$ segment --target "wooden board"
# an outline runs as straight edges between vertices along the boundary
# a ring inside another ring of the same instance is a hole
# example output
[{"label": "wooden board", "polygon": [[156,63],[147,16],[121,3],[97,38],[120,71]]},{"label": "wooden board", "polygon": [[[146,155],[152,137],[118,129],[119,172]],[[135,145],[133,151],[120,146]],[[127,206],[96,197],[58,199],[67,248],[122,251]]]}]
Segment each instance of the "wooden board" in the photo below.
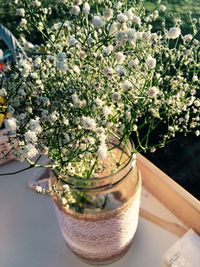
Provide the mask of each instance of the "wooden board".
[{"label": "wooden board", "polygon": [[143,185],[150,193],[154,196],[184,224],[185,226],[175,223],[171,221],[163,220],[159,216],[155,216],[151,213],[141,208],[141,216],[142,216],[151,221],[153,220],[155,223],[179,236],[183,235],[188,229],[192,228],[196,233],[200,234],[200,202],[163,172],[153,164],[140,154],[138,154],[137,160],[139,169],[142,175]]}]

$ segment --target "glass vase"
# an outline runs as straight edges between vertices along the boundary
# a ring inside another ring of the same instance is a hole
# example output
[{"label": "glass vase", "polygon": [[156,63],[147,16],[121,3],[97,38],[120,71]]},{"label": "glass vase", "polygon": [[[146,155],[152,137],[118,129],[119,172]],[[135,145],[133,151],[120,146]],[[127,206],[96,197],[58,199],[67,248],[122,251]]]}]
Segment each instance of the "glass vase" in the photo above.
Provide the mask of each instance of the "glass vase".
[{"label": "glass vase", "polygon": [[[137,228],[138,222],[140,201],[141,189],[141,178],[136,163],[136,156],[130,152],[133,150],[132,144],[130,143],[127,145],[113,146],[112,153],[112,158],[108,157],[106,161],[106,167],[101,175],[98,177],[87,179],[71,177],[67,177],[67,182],[72,192],[77,194],[82,197],[83,202],[78,204],[80,209],[76,210],[64,205],[58,196],[54,193],[52,196],[53,201],[63,237],[71,251],[82,260],[88,263],[98,265],[108,264],[115,261],[123,256],[128,250],[132,242]],[[116,169],[116,160],[120,158],[121,165]],[[56,186],[55,179],[51,179],[51,183]]]}]

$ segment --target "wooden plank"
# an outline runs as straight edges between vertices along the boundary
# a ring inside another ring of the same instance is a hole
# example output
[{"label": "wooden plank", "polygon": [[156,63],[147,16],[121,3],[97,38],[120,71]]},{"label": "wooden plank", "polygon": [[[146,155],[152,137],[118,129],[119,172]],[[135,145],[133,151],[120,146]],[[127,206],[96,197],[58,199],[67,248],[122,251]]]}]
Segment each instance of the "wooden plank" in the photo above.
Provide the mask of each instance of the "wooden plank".
[{"label": "wooden plank", "polygon": [[189,228],[191,228],[199,234],[200,234],[200,202],[189,193],[180,186],[167,175],[158,168],[144,157],[140,154],[138,154],[137,161],[140,172],[141,171],[143,182],[143,186],[150,192],[167,208]]},{"label": "wooden plank", "polygon": [[150,212],[149,211],[142,208],[140,208],[140,215],[141,217],[146,219],[152,223],[156,224],[157,225],[171,233],[179,237],[182,237],[188,230],[188,229],[176,223],[166,220],[163,219],[158,216],[155,215]]}]

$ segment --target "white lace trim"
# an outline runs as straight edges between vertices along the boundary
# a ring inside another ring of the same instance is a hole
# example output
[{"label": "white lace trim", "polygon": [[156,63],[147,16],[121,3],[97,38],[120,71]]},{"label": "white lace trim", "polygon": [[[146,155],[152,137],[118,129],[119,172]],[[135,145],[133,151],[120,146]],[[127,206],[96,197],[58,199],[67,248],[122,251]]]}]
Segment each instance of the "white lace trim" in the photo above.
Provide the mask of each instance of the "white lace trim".
[{"label": "white lace trim", "polygon": [[66,214],[62,211],[55,205],[56,211],[61,229],[63,235],[65,240],[71,249],[73,251],[79,255],[85,258],[92,259],[105,259],[113,256],[118,254],[124,250],[131,242],[137,229],[139,212],[140,200],[141,186],[140,186],[134,198],[131,202],[127,210],[123,211],[120,213],[109,219],[106,219],[94,221],[87,221],[79,220]]}]

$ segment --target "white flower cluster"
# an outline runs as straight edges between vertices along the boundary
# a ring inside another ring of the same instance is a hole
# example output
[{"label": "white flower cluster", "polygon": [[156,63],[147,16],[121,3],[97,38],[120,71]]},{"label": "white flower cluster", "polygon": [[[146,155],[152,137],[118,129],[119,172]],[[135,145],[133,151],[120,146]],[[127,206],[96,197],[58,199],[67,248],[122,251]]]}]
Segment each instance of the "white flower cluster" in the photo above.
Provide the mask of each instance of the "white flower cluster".
[{"label": "white flower cluster", "polygon": [[[107,1],[103,4],[92,1],[70,1],[60,0],[47,8],[43,3],[37,0],[31,2],[30,10],[25,9],[27,1],[21,0],[17,5],[16,12],[21,18],[21,26],[30,25],[32,30],[35,21],[45,29],[44,35],[47,39],[40,45],[34,46],[34,55],[26,59],[20,57],[15,68],[7,71],[6,85],[0,91],[2,96],[9,99],[9,110],[13,112],[13,118],[6,120],[6,126],[11,131],[15,131],[23,157],[31,158],[41,151],[45,151],[52,160],[59,171],[63,174],[83,176],[92,175],[98,170],[99,166],[96,162],[105,162],[109,153],[108,142],[111,137],[115,137],[121,142],[128,139],[131,133],[135,133],[136,151],[147,150],[155,151],[156,147],[163,146],[167,140],[175,136],[177,132],[194,132],[198,137],[200,124],[199,75],[199,64],[198,59],[199,43],[193,31],[183,36],[176,20],[173,27],[167,29],[161,28],[157,32],[151,22],[159,18],[159,12],[164,12],[166,7],[162,5],[150,15],[145,13],[138,4],[125,4],[126,1],[117,2]],[[61,22],[51,24],[48,20],[53,10],[64,10],[59,14]],[[151,143],[152,136],[161,130],[155,143]],[[41,15],[41,22],[37,15],[38,11]],[[31,21],[31,16],[35,16],[36,20]]]}]

